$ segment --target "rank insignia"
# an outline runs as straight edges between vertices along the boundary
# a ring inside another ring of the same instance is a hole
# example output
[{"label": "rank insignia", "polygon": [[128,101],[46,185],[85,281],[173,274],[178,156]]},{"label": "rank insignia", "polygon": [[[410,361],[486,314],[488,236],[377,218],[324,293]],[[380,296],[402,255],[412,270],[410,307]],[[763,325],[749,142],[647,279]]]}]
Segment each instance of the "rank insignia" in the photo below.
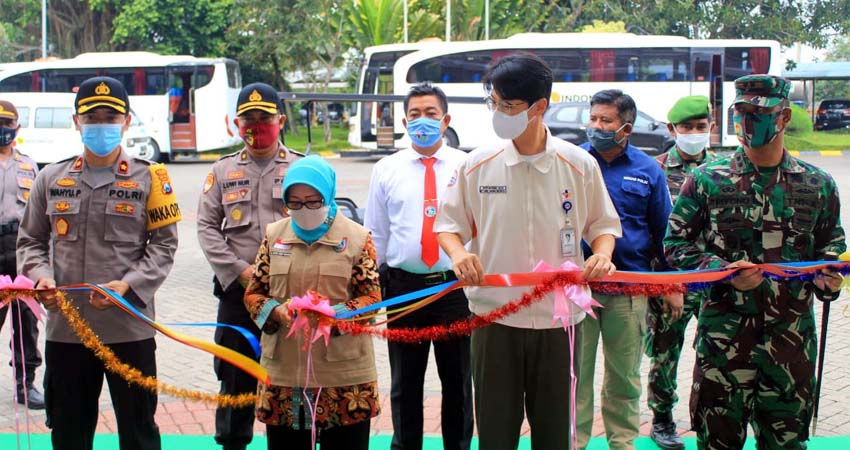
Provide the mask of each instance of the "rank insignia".
[{"label": "rank insignia", "polygon": [[242,211],[239,209],[233,209],[231,213],[231,218],[236,222],[237,222],[241,221],[242,215]]},{"label": "rank insignia", "polygon": [[60,212],[65,212],[69,210],[70,210],[71,206],[70,202],[64,201],[60,201],[55,204],[55,211]]},{"label": "rank insignia", "polygon": [[134,214],[135,210],[135,208],[133,204],[127,203],[117,203],[115,206],[115,212],[121,214],[125,214],[130,215]]},{"label": "rank insignia", "polygon": [[[17,153],[14,154],[14,158],[16,161],[20,161],[22,159],[20,155]],[[4,111],[3,110],[1,105],[0,108],[0,112]]]},{"label": "rank insignia", "polygon": [[348,241],[347,237],[343,237],[337,246],[334,247],[334,251],[338,253],[342,253],[347,247]]},{"label": "rank insignia", "polygon": [[135,189],[139,187],[139,183],[134,181],[124,180],[120,180],[115,182],[116,186],[125,189]]},{"label": "rank insignia", "polygon": [[56,220],[55,225],[56,233],[60,236],[67,236],[69,229],[69,224],[65,218],[60,218]]},{"label": "rank insignia", "polygon": [[123,160],[119,162],[118,169],[118,173],[123,175],[127,175],[129,172],[129,165],[127,161]]},{"label": "rank insignia", "polygon": [[213,173],[211,171],[206,177],[203,188],[203,193],[205,194],[209,191],[210,191],[214,184],[215,178]]},{"label": "rank insignia", "polygon": [[74,171],[81,171],[83,166],[83,159],[82,157],[78,157],[75,161],[72,167],[73,172]]},{"label": "rank insignia", "polygon": [[76,181],[72,178],[67,177],[57,180],[56,184],[63,187],[69,187],[74,186],[76,185]]},{"label": "rank insignia", "polygon": [[282,149],[279,152],[279,158],[285,159],[286,157],[286,151]]},{"label": "rank insignia", "polygon": [[247,160],[248,155],[247,154],[246,152],[242,152],[240,156],[240,160],[244,161]]}]

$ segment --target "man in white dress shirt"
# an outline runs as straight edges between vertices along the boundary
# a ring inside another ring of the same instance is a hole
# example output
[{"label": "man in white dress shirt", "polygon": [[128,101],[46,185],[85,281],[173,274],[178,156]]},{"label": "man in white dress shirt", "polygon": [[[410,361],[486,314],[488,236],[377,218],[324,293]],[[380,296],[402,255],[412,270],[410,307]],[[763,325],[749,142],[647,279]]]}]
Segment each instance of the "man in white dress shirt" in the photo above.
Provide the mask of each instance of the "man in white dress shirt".
[{"label": "man in white dress shirt", "polygon": [[[411,146],[381,160],[374,166],[364,224],[371,230],[381,266],[381,283],[385,290],[384,298],[390,298],[456,279],[449,258],[439,247],[433,228],[439,202],[446,188],[456,176],[456,168],[467,158],[464,152],[444,145],[442,137],[450,122],[446,95],[439,88],[425,83],[412,87],[404,101],[406,117],[403,121],[412,142]],[[391,404],[394,433],[391,448],[395,450],[421,450],[423,437],[423,388],[431,341],[415,344],[388,342],[392,381],[391,390]],[[433,342],[435,357],[442,386],[442,421],[443,447],[447,450],[469,450],[473,429],[470,360],[470,337],[461,337],[449,340]],[[468,302],[462,291],[458,290],[419,310],[389,323],[388,327],[421,327],[451,323],[469,316]]]},{"label": "man in white dress shirt", "polygon": [[[551,69],[540,58],[525,53],[501,57],[483,77],[496,133],[503,140],[474,150],[460,167],[444,196],[435,227],[442,247],[452,259],[453,269],[461,280],[473,285],[480,285],[484,274],[505,274],[531,271],[541,259],[555,268],[568,261],[582,268],[586,280],[596,279],[615,270],[611,259],[616,237],[621,235],[620,220],[610,199],[597,162],[585,151],[552,135],[542,121],[551,95],[553,77]],[[570,448],[570,340],[561,323],[554,321],[554,296],[550,294],[537,302],[472,333],[471,342],[476,419],[481,450],[516,450],[524,414],[528,418],[534,450],[564,450]],[[482,316],[521,297],[528,287],[496,288],[473,286],[466,289],[473,314]],[[570,317],[562,319],[574,326],[585,314],[574,307]],[[591,244],[592,254],[585,260],[578,244],[583,240]]]}]

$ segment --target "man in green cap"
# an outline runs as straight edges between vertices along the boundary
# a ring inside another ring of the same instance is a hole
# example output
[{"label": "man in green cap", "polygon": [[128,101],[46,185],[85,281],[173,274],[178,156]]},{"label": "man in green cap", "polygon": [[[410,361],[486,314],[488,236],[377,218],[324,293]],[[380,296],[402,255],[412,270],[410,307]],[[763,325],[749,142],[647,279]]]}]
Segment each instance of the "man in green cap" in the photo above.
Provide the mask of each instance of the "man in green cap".
[{"label": "man in green cap", "polygon": [[833,270],[822,270],[810,278],[767,279],[755,264],[833,259],[846,250],[844,231],[840,222],[840,204],[835,181],[823,171],[793,157],[784,148],[784,134],[792,115],[787,103],[791,85],[783,78],[767,75],[750,75],[737,79],[733,120],[741,146],[730,156],[699,166],[685,182],[670,218],[664,253],[669,263],[678,269],[740,268],[733,279],[712,286],[700,309],[696,345],[697,356],[690,402],[692,429],[696,431],[699,449],[740,449],[744,445],[748,424],[753,426],[758,449],[801,449],[807,439],[813,399],[816,342],[813,296],[825,301],[837,298],[842,278]]},{"label": "man in green cap", "polygon": [[[691,318],[697,314],[703,292],[696,291],[686,294],[682,305],[665,305],[661,298],[654,297],[649,299],[647,318],[648,328],[645,345],[647,355],[651,359],[648,388],[648,404],[653,413],[653,424],[650,434],[651,439],[661,448],[667,450],[684,449],[684,444],[677,432],[672,412],[678,400],[676,392],[678,363],[683,346],[686,328]],[[668,130],[676,142],[675,147],[655,158],[665,172],[671,199],[675,203],[685,180],[697,166],[717,159],[716,154],[707,152],[711,132],[714,128],[708,96],[695,95],[683,97],[677,101],[668,113]]]}]

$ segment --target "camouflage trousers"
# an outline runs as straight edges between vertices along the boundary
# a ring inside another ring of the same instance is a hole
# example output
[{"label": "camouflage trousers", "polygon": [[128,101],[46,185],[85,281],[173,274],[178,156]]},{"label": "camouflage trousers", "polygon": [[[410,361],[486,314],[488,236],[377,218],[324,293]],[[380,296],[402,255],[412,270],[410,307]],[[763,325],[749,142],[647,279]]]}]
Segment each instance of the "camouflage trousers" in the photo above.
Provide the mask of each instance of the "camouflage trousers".
[{"label": "camouflage trousers", "polygon": [[645,353],[650,359],[650,368],[648,376],[648,405],[656,416],[670,414],[678,401],[677,388],[677,377],[678,365],[684,343],[686,329],[692,317],[697,316],[702,293],[688,293],[685,298],[682,316],[675,322],[669,324],[663,313],[663,300],[659,297],[650,298],[647,313],[648,332],[645,341]]},{"label": "camouflage trousers", "polygon": [[692,429],[697,433],[699,449],[742,449],[745,442],[748,424],[752,425],[758,449],[802,449],[803,442],[807,440],[815,382],[815,341],[813,316],[809,314],[773,320],[762,314],[739,314],[729,310],[706,308],[705,302],[698,321],[697,352],[690,403]]}]

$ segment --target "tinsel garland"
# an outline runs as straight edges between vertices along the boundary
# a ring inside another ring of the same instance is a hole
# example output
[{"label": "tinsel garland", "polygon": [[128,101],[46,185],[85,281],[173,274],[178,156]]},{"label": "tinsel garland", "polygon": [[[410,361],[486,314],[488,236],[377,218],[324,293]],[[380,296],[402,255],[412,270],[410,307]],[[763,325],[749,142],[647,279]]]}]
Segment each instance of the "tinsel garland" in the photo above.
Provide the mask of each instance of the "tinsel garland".
[{"label": "tinsel garland", "polygon": [[[537,285],[529,292],[523,294],[520,299],[508,303],[484,315],[477,315],[449,324],[415,328],[377,328],[373,325],[354,322],[336,322],[336,326],[342,332],[354,335],[371,335],[395,342],[410,343],[445,340],[457,337],[470,335],[473,330],[487,326],[498,320],[518,312],[541,300],[545,295],[557,288],[571,284],[575,284],[575,277],[565,274],[556,274],[550,279]],[[639,295],[658,296],[676,292],[685,293],[686,287],[677,284],[663,285],[629,285],[618,283],[590,283],[590,287],[596,292],[600,291],[626,295]]]},{"label": "tinsel garland", "polygon": [[58,307],[72,329],[85,347],[93,352],[103,363],[106,370],[118,375],[126,381],[149,391],[163,393],[173,397],[217,404],[220,407],[240,408],[253,406],[256,402],[257,398],[255,394],[226,395],[206,393],[175,387],[167,384],[154,377],[143,375],[139,370],[121,362],[108,346],[99,339],[71,302],[67,301],[64,291],[58,290],[56,294]]}]

